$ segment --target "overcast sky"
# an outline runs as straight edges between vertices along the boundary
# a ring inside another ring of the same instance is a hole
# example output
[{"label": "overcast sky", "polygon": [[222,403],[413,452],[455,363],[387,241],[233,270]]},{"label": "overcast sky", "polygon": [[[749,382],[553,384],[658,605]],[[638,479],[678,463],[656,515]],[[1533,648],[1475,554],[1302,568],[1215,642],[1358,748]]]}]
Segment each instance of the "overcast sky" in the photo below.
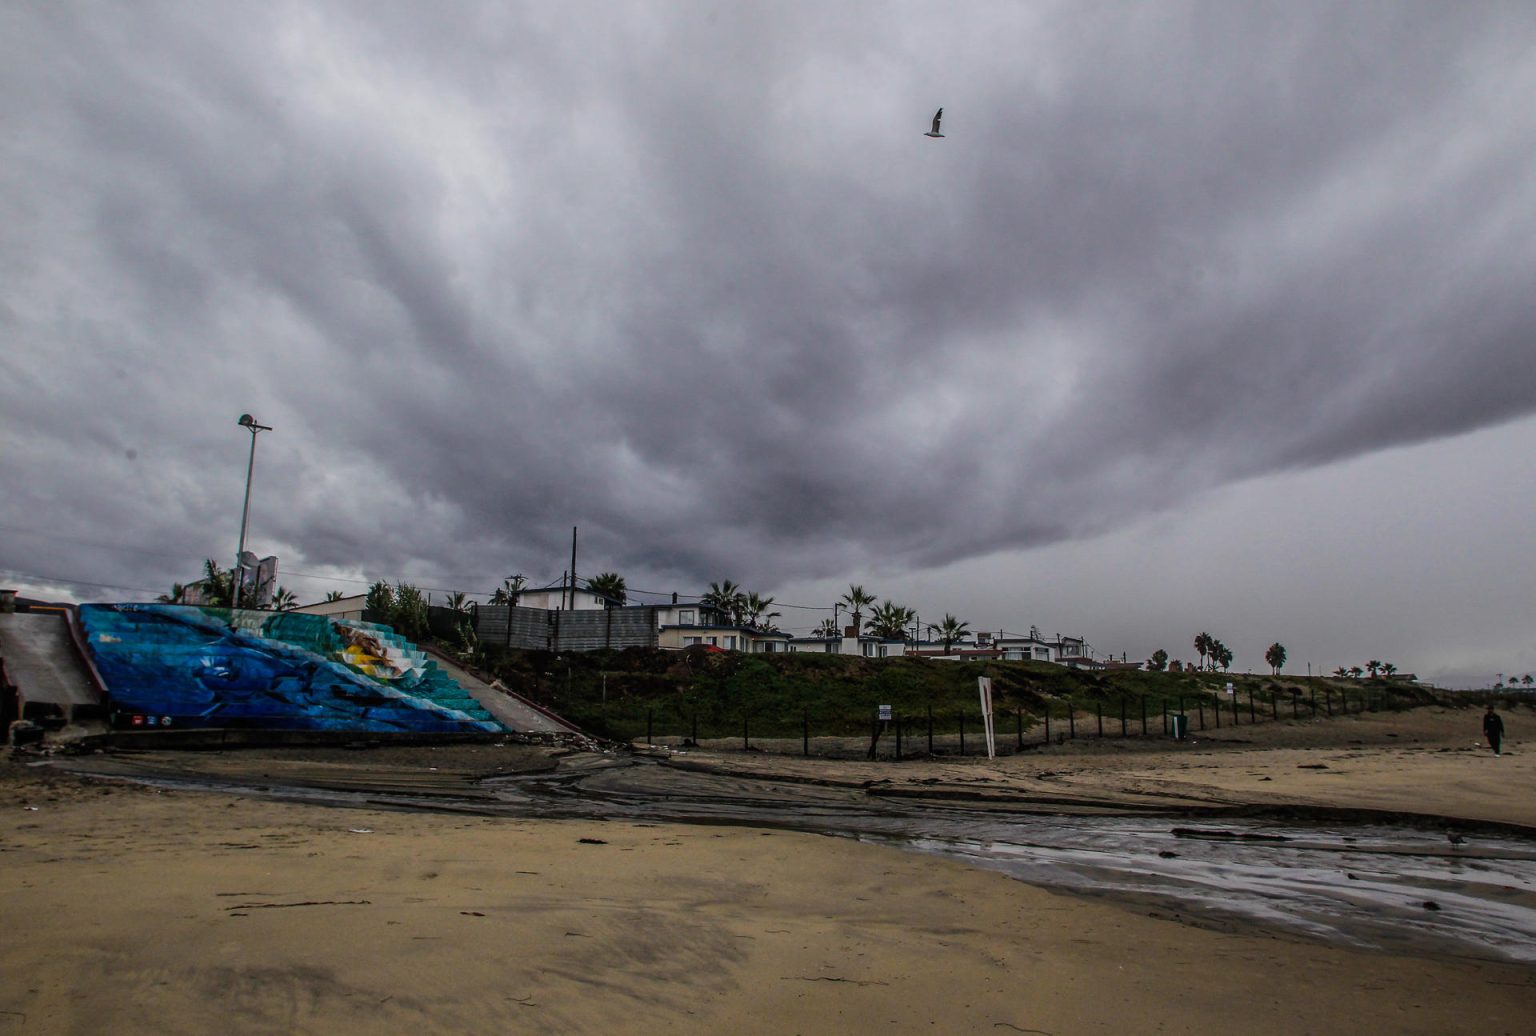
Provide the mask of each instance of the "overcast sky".
[{"label": "overcast sky", "polygon": [[[1380,660],[1459,686],[1536,669],[1532,451],[1536,443],[1536,8],[1529,3],[722,3],[0,2],[0,579],[29,592],[74,600],[144,598],[235,554],[250,439],[241,412],[274,427],[258,439],[248,547],[281,556],[280,580],[306,601],[382,578],[485,594],[511,573],[557,581],[580,526],[579,573],[616,570],[637,590],[697,594],[724,577],[780,599],[789,629],[813,627],[849,583],[974,628],[1084,635],[1100,653],[1193,657],[1192,635],[1207,629],[1255,671],[1273,640],[1288,646],[1291,672]],[[942,104],[944,139],[922,135]]]}]

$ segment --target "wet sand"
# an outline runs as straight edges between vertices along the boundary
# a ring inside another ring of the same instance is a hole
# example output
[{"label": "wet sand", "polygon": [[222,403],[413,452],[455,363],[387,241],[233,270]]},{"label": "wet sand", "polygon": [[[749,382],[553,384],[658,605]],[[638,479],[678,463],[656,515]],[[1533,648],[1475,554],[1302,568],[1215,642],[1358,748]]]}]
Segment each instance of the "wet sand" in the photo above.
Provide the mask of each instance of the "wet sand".
[{"label": "wet sand", "polygon": [[[164,790],[41,772],[1,766],[0,805],[12,821],[0,832],[0,1032],[637,1032],[829,1033],[842,1032],[1526,1033],[1536,1003],[1536,968],[1445,957],[1358,951],[1260,931],[1191,927],[1165,907],[1123,907],[1052,893],[950,860],[825,837],[738,827],[529,820],[302,805],[218,793]],[[1510,713],[1511,753],[1499,758],[1476,748],[1477,712],[1427,709],[1413,713],[1241,728],[1187,744],[1078,741],[992,762],[975,758],[895,764],[833,763],[754,753],[689,752],[678,761],[727,771],[776,774],[904,793],[1074,800],[1091,809],[1152,800],[1390,810],[1536,827],[1536,755],[1521,752],[1521,730],[1536,730],[1536,714]],[[477,774],[547,767],[546,750],[475,747],[378,753],[234,753],[178,758],[240,774],[321,775],[335,783],[436,788],[456,797]]]}]

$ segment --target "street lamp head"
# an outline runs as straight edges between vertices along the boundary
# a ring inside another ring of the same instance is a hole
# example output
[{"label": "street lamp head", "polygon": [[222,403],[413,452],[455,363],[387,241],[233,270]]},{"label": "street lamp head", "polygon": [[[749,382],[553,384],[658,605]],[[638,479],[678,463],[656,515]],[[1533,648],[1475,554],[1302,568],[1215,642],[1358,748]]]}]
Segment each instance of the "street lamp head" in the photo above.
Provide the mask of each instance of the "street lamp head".
[{"label": "street lamp head", "polygon": [[241,415],[237,423],[242,426],[249,426],[255,423],[253,416],[249,412]]},{"label": "street lamp head", "polygon": [[251,414],[245,413],[240,416],[238,420],[239,425],[246,428],[252,432],[253,436],[260,431],[272,429],[268,426],[260,425]]}]

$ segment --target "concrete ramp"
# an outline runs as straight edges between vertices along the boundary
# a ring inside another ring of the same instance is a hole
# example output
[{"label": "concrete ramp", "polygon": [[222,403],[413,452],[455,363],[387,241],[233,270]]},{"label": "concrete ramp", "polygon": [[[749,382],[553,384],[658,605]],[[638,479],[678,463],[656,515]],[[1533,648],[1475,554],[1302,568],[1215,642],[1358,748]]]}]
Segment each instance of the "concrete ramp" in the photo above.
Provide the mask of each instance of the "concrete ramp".
[{"label": "concrete ramp", "polygon": [[17,688],[23,719],[51,713],[62,715],[79,734],[105,730],[105,704],[97,690],[92,675],[77,650],[70,632],[68,614],[61,610],[20,613],[0,613],[0,654],[10,679]]},{"label": "concrete ramp", "polygon": [[492,715],[511,731],[526,732],[581,733],[577,728],[515,694],[487,684],[441,652],[432,648],[425,648],[438,665],[477,700]]}]

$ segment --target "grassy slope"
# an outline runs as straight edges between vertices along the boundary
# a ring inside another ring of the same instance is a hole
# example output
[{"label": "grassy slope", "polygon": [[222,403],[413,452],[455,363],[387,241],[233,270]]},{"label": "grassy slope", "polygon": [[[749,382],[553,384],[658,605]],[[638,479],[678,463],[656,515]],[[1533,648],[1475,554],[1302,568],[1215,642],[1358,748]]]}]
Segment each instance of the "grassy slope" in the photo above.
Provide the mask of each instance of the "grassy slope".
[{"label": "grassy slope", "polygon": [[1375,706],[1428,701],[1430,692],[1409,685],[1386,682],[1217,673],[1087,672],[1034,662],[948,662],[906,658],[877,659],[817,654],[754,655],[629,649],[624,651],[557,654],[533,651],[493,652],[483,663],[510,687],[592,731],[627,738],[643,733],[649,720],[657,735],[691,733],[696,722],[700,737],[739,735],[745,719],[755,737],[798,737],[807,718],[813,735],[855,735],[867,731],[878,705],[891,705],[898,715],[925,722],[931,707],[939,730],[954,730],[962,713],[974,730],[978,715],[977,676],[992,678],[995,708],[1013,728],[1015,710],[1022,712],[1025,730],[1038,726],[1048,711],[1057,722],[1075,708],[1081,724],[1102,710],[1106,727],[1119,728],[1122,704],[1131,726],[1139,728],[1143,705],[1159,731],[1163,706],[1211,709],[1219,697],[1231,709],[1224,687],[1232,682],[1245,723],[1252,693],[1260,715],[1291,715],[1293,695],[1300,695],[1304,711],[1315,693],[1318,709],[1339,709],[1346,693],[1352,712],[1367,700]]}]

